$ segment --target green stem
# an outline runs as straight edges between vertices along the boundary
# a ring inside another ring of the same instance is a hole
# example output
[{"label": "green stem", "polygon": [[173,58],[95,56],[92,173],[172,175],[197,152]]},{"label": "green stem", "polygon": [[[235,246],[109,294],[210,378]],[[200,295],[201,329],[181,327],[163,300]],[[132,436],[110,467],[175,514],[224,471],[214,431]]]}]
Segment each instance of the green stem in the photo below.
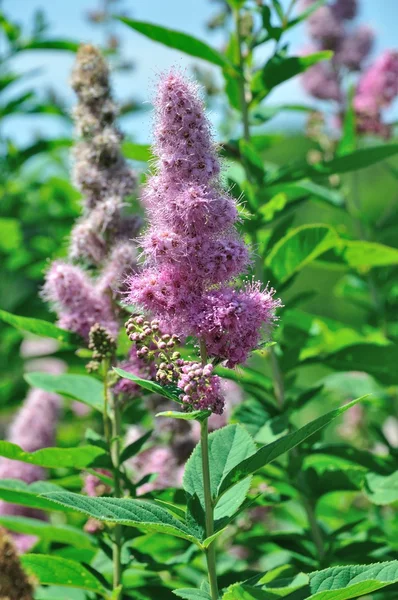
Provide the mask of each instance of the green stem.
[{"label": "green stem", "polygon": [[239,88],[242,119],[244,134],[244,139],[250,142],[249,114],[248,105],[246,98],[246,86],[244,65],[244,61],[242,51],[242,40],[240,24],[240,13],[239,9],[234,9],[234,17],[237,40],[240,77],[239,78]]},{"label": "green stem", "polygon": [[[205,506],[205,517],[206,537],[210,537],[214,532],[214,512],[213,501],[211,491],[209,456],[208,431],[208,417],[201,422],[201,451],[202,463],[203,483]],[[215,543],[213,542],[205,549],[208,570],[208,574],[212,600],[218,600],[219,596],[216,569],[216,564]],[[205,342],[200,339],[200,352],[202,365],[207,364],[207,351]]]},{"label": "green stem", "polygon": [[[120,435],[121,431],[120,422],[120,412],[117,403],[113,397],[112,408],[112,435],[111,454],[114,476],[114,497],[120,498],[122,495],[120,480]],[[114,530],[113,549],[113,589],[117,588],[121,583],[122,571],[121,560],[122,538],[122,525],[117,525]]]},{"label": "green stem", "polygon": [[109,424],[109,394],[109,386],[108,375],[110,367],[110,363],[109,359],[104,359],[102,363],[103,371],[103,380],[104,402],[104,406],[103,419],[105,439],[106,439],[109,449],[111,448],[111,434]]},{"label": "green stem", "polygon": [[[114,489],[114,497],[121,498],[120,467],[120,434],[121,430],[120,423],[120,414],[118,406],[110,390],[109,379],[109,370],[112,362],[108,358],[103,360],[103,375],[104,397],[104,432],[108,445],[113,469]],[[113,559],[113,589],[119,588],[121,582],[122,570],[121,559],[122,537],[122,529],[119,524],[114,528],[113,535],[112,549]],[[108,414],[110,410],[110,419]]]},{"label": "green stem", "polygon": [[[203,479],[205,506],[205,514],[206,538],[214,534],[214,526],[213,503],[211,492],[209,460],[208,433],[208,419],[201,421],[201,447],[202,463]],[[214,541],[205,549],[206,555],[211,596],[212,600],[219,600],[218,590],[216,567],[215,545]]]},{"label": "green stem", "polygon": [[283,410],[285,399],[285,393],[283,376],[281,371],[277,357],[273,346],[269,349],[270,355],[271,366],[273,377],[274,391],[278,406],[282,410]]},{"label": "green stem", "polygon": [[317,521],[314,508],[310,500],[306,496],[302,496],[302,500],[307,516],[314,544],[316,546],[319,558],[319,564],[321,567],[325,555],[324,542],[321,530]]}]

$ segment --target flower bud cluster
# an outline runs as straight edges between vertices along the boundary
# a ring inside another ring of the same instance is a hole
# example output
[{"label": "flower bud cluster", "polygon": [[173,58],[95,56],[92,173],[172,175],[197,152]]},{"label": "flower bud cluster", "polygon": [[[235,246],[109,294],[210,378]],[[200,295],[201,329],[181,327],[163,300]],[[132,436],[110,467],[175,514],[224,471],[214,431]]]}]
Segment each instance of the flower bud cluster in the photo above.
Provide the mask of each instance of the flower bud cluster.
[{"label": "flower bud cluster", "polygon": [[155,378],[161,385],[174,384],[181,389],[180,399],[186,411],[207,409],[218,414],[223,412],[224,402],[221,390],[219,377],[213,374],[213,365],[209,363],[203,366],[200,362],[182,360],[180,352],[176,351],[176,347],[181,343],[178,335],[161,334],[159,320],[146,321],[142,314],[129,319],[126,324],[127,335],[137,348],[137,356],[156,365],[157,369]]},{"label": "flower bud cluster", "polygon": [[90,372],[97,371],[99,368],[102,361],[113,356],[116,349],[116,344],[114,339],[104,327],[97,323],[90,328],[88,339],[89,339],[88,348],[93,351],[92,356],[92,360],[86,365],[86,369]]}]

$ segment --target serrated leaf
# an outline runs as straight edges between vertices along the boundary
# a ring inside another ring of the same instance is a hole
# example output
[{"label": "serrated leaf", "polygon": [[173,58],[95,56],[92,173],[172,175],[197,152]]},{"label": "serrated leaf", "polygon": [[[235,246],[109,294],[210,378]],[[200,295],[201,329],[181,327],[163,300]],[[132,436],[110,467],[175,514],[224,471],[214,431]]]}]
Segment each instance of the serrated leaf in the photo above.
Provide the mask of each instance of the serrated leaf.
[{"label": "serrated leaf", "polygon": [[257,585],[251,579],[244,583],[231,586],[223,596],[223,600],[272,600],[278,598],[286,598],[286,600],[348,600],[364,596],[398,581],[398,561],[392,561],[373,564],[338,566],[307,574],[301,573],[295,577],[289,586],[284,585],[287,580],[279,579],[273,580],[265,584],[260,580]]},{"label": "serrated leaf", "polygon": [[40,466],[46,468],[71,468],[82,469],[87,467],[94,463],[97,458],[104,455],[105,451],[98,447],[94,446],[84,446],[77,448],[44,448],[31,453],[23,451],[18,445],[7,441],[0,441],[0,455],[9,459],[28,463]]},{"label": "serrated leaf", "polygon": [[217,495],[220,496],[242,479],[252,474],[289,450],[293,448],[324,427],[337,417],[363,399],[364,397],[355,400],[316,419],[298,430],[279,439],[272,443],[264,446],[234,467],[224,476],[219,485]]},{"label": "serrated leaf", "polygon": [[134,382],[141,387],[153,393],[158,394],[169,399],[182,404],[178,394],[172,386],[162,386],[152,381],[140,378],[133,374],[123,370],[119,368],[112,369],[121,377],[128,379]]},{"label": "serrated leaf", "polygon": [[[354,565],[333,567],[309,574],[310,580],[309,587],[310,595],[306,597],[309,600],[347,600],[372,593],[372,592],[385,587],[393,583],[398,582],[398,560],[370,565]],[[295,600],[294,594],[290,600]]]},{"label": "serrated leaf", "polygon": [[67,492],[45,493],[43,497],[102,521],[136,527],[147,532],[154,532],[167,533],[197,543],[198,541],[189,528],[181,521],[176,518],[168,511],[148,501],[125,498],[121,499],[104,497],[94,498]]},{"label": "serrated leaf", "polygon": [[60,486],[44,481],[40,481],[28,484],[18,479],[0,479],[0,499],[10,503],[44,510],[51,510],[66,512],[71,510],[45,498],[40,495],[49,492],[58,492],[63,491]]},{"label": "serrated leaf", "polygon": [[63,558],[50,555],[26,554],[20,558],[24,568],[28,573],[33,575],[41,584],[52,585],[58,585],[83,589],[99,594],[106,598],[108,595],[108,590],[99,582],[97,578],[86,569],[83,565],[78,562]]},{"label": "serrated leaf", "polygon": [[[211,487],[211,492],[214,499],[217,495],[217,490],[226,473],[245,458],[253,454],[256,448],[255,443],[244,427],[237,425],[229,425],[209,434],[209,456]],[[202,465],[201,444],[199,443],[194,450],[186,465],[183,482],[184,488],[190,496],[197,495],[204,508],[204,499]],[[214,516],[215,521],[234,514],[244,500],[250,486],[250,479],[246,478],[238,483],[215,507]]]},{"label": "serrated leaf", "polygon": [[182,32],[160,26],[152,23],[135,20],[124,17],[116,17],[124,24],[151,39],[162,44],[190,55],[207,61],[222,67],[230,66],[224,56],[204,42],[192,36]]},{"label": "serrated leaf", "polygon": [[11,531],[28,535],[33,535],[45,541],[62,543],[80,548],[90,549],[96,546],[96,541],[94,537],[75,527],[61,524],[53,525],[47,522],[37,519],[20,516],[4,516],[0,515],[0,525]]},{"label": "serrated leaf", "polygon": [[33,372],[25,375],[25,379],[31,385],[47,391],[55,392],[78,400],[98,411],[103,413],[104,400],[103,395],[103,384],[93,377],[87,375],[69,374],[54,375],[47,373]]},{"label": "serrated leaf", "polygon": [[319,224],[321,225],[304,225],[292,230],[275,244],[267,258],[267,264],[272,270],[274,274],[280,282],[285,282],[292,276],[325,252],[336,246],[339,239],[335,230],[328,226]]},{"label": "serrated leaf", "polygon": [[35,334],[39,336],[53,338],[64,344],[72,345],[76,345],[79,343],[79,339],[77,335],[57,327],[52,323],[39,319],[15,315],[3,310],[0,310],[0,319],[5,322],[20,330]]},{"label": "serrated leaf", "polygon": [[376,473],[368,473],[366,476],[365,492],[370,501],[374,504],[379,505],[387,505],[398,501],[398,469],[397,471],[387,476],[380,475]]}]

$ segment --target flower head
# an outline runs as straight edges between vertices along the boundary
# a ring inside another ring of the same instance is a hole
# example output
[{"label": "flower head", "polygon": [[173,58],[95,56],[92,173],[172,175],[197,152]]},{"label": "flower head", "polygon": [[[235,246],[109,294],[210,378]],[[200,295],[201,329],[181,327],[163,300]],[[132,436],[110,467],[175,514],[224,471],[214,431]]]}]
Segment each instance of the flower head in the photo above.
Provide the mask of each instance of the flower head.
[{"label": "flower head", "polygon": [[[234,227],[239,218],[235,200],[222,189],[219,175],[220,167],[208,120],[205,115],[197,87],[177,73],[173,72],[161,79],[156,100],[156,118],[154,151],[158,158],[157,171],[149,180],[143,192],[143,200],[150,218],[150,224],[141,241],[146,261],[144,271],[130,278],[126,301],[153,314],[167,330],[179,336],[196,336],[206,343],[209,355],[219,360],[225,360],[231,365],[243,361],[259,342],[261,330],[267,330],[274,320],[273,315],[278,304],[267,291],[261,292],[258,287],[240,293],[231,285],[235,278],[244,273],[250,263],[249,250]],[[214,412],[222,413],[223,403],[218,377],[204,371],[212,366],[178,360],[179,386],[186,390],[181,400],[192,408],[209,408]],[[247,309],[254,313],[251,317],[242,313]]]}]

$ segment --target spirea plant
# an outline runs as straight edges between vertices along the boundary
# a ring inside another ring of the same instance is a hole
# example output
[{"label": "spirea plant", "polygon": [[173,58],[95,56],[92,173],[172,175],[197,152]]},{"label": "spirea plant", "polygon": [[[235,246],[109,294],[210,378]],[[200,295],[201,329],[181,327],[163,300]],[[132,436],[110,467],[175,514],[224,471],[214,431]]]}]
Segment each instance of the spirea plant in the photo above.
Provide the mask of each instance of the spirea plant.
[{"label": "spirea plant", "polygon": [[[370,63],[373,32],[354,23],[360,8],[358,1],[298,2],[227,0],[210,26],[222,28],[228,41],[223,52],[187,34],[123,17],[118,20],[142,35],[207,62],[221,71],[215,84],[199,70],[195,72],[213,92],[224,82],[218,100],[226,117],[220,142],[208,117],[206,89],[176,67],[158,76],[154,100],[153,146],[125,141],[116,121],[119,110],[113,98],[109,67],[99,49],[87,44],[78,48],[70,82],[78,99],[72,115],[75,127],[71,180],[80,194],[80,209],[68,237],[41,270],[41,301],[47,305],[56,322],[0,311],[2,320],[26,334],[20,352],[27,360],[25,379],[31,388],[0,443],[0,597],[24,599],[113,600],[183,598],[187,600],[305,600],[395,599],[398,582],[395,533],[398,527],[397,459],[396,296],[393,279],[398,263],[397,242],[369,218],[345,176],[396,155],[397,145],[381,143],[386,127],[381,113],[397,95],[395,50]],[[312,115],[300,147],[279,165],[277,136],[263,129],[268,120],[285,111],[312,112],[311,107],[268,102],[273,89],[299,75],[313,98],[333,101],[340,141],[331,140]],[[305,20],[316,48],[296,56],[289,52],[288,32]],[[351,72],[360,76],[351,92],[344,78]],[[377,143],[369,141],[368,133],[378,133]],[[313,308],[314,296],[321,297],[317,311]],[[393,163],[381,163],[395,173]]]}]

